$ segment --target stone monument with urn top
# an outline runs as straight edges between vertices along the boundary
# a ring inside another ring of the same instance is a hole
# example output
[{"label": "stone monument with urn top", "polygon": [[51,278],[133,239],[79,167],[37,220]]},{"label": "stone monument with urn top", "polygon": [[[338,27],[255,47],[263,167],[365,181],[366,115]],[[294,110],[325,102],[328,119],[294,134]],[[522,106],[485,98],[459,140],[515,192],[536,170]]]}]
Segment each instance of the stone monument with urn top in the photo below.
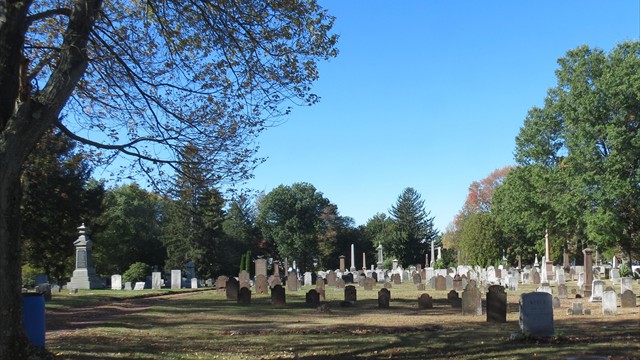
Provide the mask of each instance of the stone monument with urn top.
[{"label": "stone monument with urn top", "polygon": [[77,228],[79,232],[79,237],[74,243],[76,250],[76,267],[69,283],[67,283],[67,288],[72,289],[91,289],[102,288],[103,284],[97,276],[92,261],[92,242],[86,234],[87,230],[83,223],[81,226]]}]

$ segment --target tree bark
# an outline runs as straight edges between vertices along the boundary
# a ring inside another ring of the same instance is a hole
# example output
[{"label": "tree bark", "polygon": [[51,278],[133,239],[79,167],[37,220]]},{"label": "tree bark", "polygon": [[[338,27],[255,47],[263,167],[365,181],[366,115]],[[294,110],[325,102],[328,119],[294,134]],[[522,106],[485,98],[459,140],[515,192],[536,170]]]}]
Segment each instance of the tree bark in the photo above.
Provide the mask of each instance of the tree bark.
[{"label": "tree bark", "polygon": [[24,94],[26,84],[21,82],[24,60],[23,51],[28,11],[31,1],[0,1],[1,16],[0,21],[0,359],[23,359],[27,357],[27,340],[23,329],[22,314],[20,222],[21,185],[20,178],[22,165],[37,142],[55,121],[84,73],[87,65],[86,46],[101,5],[101,0],[78,0],[74,2],[57,65],[42,92]]}]

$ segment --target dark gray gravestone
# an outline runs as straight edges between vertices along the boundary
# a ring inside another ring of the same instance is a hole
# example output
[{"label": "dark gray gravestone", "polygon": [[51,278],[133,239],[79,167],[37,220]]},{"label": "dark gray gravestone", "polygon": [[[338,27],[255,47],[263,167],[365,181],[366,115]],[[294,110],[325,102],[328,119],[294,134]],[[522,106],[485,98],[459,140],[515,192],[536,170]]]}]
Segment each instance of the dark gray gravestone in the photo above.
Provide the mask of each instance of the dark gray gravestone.
[{"label": "dark gray gravestone", "polygon": [[462,295],[462,314],[465,315],[482,316],[482,307],[481,294],[479,290],[475,285],[475,282],[470,282],[467,286]]},{"label": "dark gray gravestone", "polygon": [[240,305],[250,305],[251,303],[251,291],[250,289],[246,287],[241,287],[239,293],[238,292],[237,303]]},{"label": "dark gray gravestone", "polygon": [[305,300],[306,304],[316,307],[320,305],[320,300],[319,293],[314,289],[312,289],[307,292],[305,296]]},{"label": "dark gray gravestone", "polygon": [[621,295],[621,307],[624,308],[634,308],[637,306],[637,302],[636,295],[630,290],[625,290]]},{"label": "dark gray gravestone", "polygon": [[377,283],[378,279],[378,275],[377,272],[372,272],[371,276]]},{"label": "dark gray gravestone", "polygon": [[344,288],[344,301],[351,304],[355,304],[357,300],[357,292],[355,286],[351,285],[349,285]]},{"label": "dark gray gravestone", "polygon": [[555,332],[553,316],[552,295],[545,292],[534,292],[521,294],[520,299],[520,316],[519,323],[521,330],[525,336],[529,336],[535,338],[543,338],[555,336]]},{"label": "dark gray gravestone", "polygon": [[444,276],[440,275],[438,275],[435,279],[435,290],[438,291],[446,291],[446,280]]},{"label": "dark gray gravestone", "polygon": [[271,288],[271,304],[274,306],[285,306],[286,304],[286,298],[285,289],[280,285],[275,285],[275,286]]},{"label": "dark gray gravestone", "polygon": [[256,294],[267,294],[268,292],[268,283],[267,278],[264,274],[260,274],[255,277],[255,290]]},{"label": "dark gray gravestone", "polygon": [[238,300],[239,285],[238,281],[233,277],[231,277],[226,283],[225,289],[226,293],[226,298],[229,300]]},{"label": "dark gray gravestone", "polygon": [[387,288],[382,288],[378,293],[378,307],[381,308],[389,308],[390,306],[390,292]]},{"label": "dark gray gravestone", "polygon": [[344,284],[349,284],[354,283],[354,277],[352,273],[347,273],[342,276],[342,280],[346,283]]},{"label": "dark gray gravestone", "polygon": [[422,293],[420,297],[418,297],[418,307],[421,309],[428,309],[433,308],[433,302],[431,296],[426,293]]},{"label": "dark gray gravestone", "polygon": [[458,292],[454,290],[452,290],[447,294],[447,298],[452,308],[461,308],[462,306],[462,300],[459,296]]},{"label": "dark gray gravestone", "polygon": [[486,295],[487,317],[487,322],[506,323],[507,303],[507,295],[503,286],[495,285],[490,286]]}]

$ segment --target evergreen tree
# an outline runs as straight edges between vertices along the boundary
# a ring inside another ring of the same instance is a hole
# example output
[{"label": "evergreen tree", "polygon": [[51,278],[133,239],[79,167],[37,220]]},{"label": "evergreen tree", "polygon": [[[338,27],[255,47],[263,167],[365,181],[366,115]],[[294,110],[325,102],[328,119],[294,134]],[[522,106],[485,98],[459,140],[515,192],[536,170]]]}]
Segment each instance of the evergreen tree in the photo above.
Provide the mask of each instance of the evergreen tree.
[{"label": "evergreen tree", "polygon": [[415,189],[409,187],[404,189],[402,193],[398,198],[396,204],[389,210],[395,224],[395,233],[388,243],[390,248],[388,251],[406,266],[424,262],[424,255],[429,249],[430,243],[437,237],[437,232],[434,228],[433,222],[434,218],[424,209],[424,201]]}]

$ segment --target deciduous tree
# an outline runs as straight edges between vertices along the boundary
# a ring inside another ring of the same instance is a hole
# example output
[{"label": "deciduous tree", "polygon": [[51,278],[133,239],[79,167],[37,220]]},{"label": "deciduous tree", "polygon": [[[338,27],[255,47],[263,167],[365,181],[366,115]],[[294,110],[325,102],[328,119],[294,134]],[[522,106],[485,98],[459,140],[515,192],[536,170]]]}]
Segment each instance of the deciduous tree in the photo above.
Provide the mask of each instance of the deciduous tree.
[{"label": "deciduous tree", "polygon": [[274,117],[287,112],[291,103],[314,104],[318,98],[309,92],[311,84],[318,76],[316,61],[336,56],[336,36],[331,33],[333,19],[313,1],[138,1],[73,0],[62,2],[44,0],[24,1],[1,0],[0,5],[0,199],[0,319],[0,358],[20,359],[26,356],[27,342],[23,332],[21,309],[20,172],[27,157],[43,134],[54,125],[74,139],[93,146],[110,160],[118,153],[138,159],[143,173],[154,183],[168,168],[179,169],[179,156],[174,155],[189,142],[203,151],[205,166],[219,181],[245,178],[260,160],[255,158],[254,138]]}]

